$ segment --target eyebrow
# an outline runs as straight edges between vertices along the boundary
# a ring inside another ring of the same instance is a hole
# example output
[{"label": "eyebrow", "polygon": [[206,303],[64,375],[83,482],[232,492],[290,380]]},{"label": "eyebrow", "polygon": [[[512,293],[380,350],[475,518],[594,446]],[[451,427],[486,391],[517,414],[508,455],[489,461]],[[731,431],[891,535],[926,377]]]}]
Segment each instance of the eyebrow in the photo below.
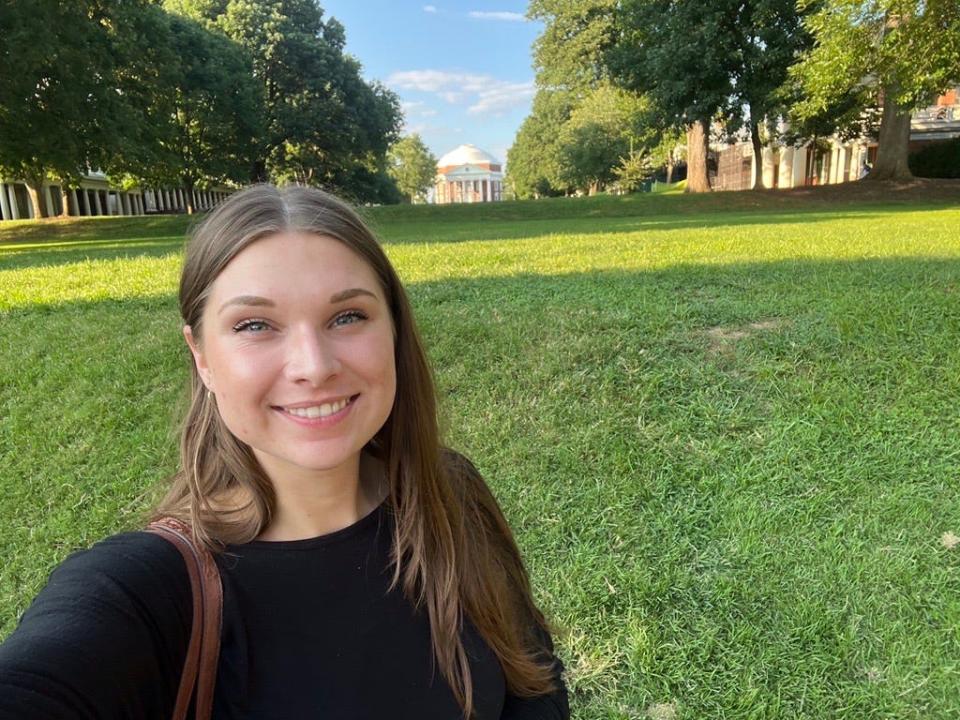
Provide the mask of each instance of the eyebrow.
[{"label": "eyebrow", "polygon": [[[226,308],[233,305],[275,307],[275,303],[270,299],[258,296],[250,295],[241,295],[233,298],[225,302],[218,311],[218,314],[223,312]],[[362,288],[352,288],[333,294],[329,302],[332,304],[346,301],[355,297],[363,295],[369,296],[374,298],[378,297],[372,292]]]},{"label": "eyebrow", "polygon": [[330,299],[331,304],[345,301],[361,295],[364,295],[372,297],[376,299],[378,297],[372,292],[362,288],[351,288],[332,295]]},{"label": "eyebrow", "polygon": [[218,314],[222,313],[226,308],[233,305],[274,307],[275,303],[269,299],[257,296],[249,295],[241,295],[233,298],[225,302],[218,311]]}]

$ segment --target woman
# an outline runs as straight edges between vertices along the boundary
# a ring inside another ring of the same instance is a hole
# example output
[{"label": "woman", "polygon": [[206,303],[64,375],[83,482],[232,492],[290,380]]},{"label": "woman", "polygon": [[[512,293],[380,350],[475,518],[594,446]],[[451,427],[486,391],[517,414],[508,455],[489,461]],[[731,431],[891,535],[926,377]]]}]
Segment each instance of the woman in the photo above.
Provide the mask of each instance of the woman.
[{"label": "woman", "polygon": [[[469,460],[440,446],[432,379],[403,287],[375,239],[355,213],[340,201],[315,189],[262,185],[234,194],[197,228],[187,250],[179,291],[184,335],[192,356],[191,400],[181,439],[181,469],[155,515],[176,517],[191,527],[194,537],[215,552],[225,590],[214,712],[214,718],[566,718],[566,693],[543,616],[536,608],[516,545],[492,494]],[[191,625],[191,593],[185,566],[176,549],[158,536],[142,532],[119,534],[69,558],[60,566],[0,651],[0,718],[170,718]]]}]

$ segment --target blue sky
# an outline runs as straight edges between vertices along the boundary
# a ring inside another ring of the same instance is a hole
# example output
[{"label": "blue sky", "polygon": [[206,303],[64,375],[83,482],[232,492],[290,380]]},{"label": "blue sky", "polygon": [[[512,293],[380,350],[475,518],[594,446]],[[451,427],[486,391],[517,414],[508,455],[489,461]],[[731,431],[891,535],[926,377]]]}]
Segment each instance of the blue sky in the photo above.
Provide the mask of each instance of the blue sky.
[{"label": "blue sky", "polygon": [[319,0],[327,16],[336,17],[346,28],[347,50],[363,64],[365,78],[380,80],[400,96],[405,111],[407,132],[418,132],[437,158],[461,144],[472,143],[505,162],[507,149],[528,112],[534,92],[531,45],[542,29],[541,23],[525,21],[526,0],[497,0],[412,2],[405,0]]}]

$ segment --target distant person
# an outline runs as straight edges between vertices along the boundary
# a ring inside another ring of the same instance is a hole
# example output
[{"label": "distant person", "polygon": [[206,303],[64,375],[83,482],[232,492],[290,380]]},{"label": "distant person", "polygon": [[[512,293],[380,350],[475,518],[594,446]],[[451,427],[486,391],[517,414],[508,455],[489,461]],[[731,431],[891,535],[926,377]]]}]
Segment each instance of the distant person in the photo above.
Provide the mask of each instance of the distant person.
[{"label": "distant person", "polygon": [[868,176],[872,168],[869,162],[864,162],[860,169],[858,179],[862,180]]},{"label": "distant person", "polygon": [[[181,435],[181,466],[155,515],[180,520],[197,542],[214,551],[223,589],[223,610],[212,717],[219,719],[338,719],[569,718],[567,696],[545,619],[535,605],[521,556],[495,499],[470,460],[440,445],[433,381],[403,286],[375,238],[353,210],[334,197],[311,188],[260,185],[239,192],[220,205],[196,230],[186,250],[179,295],[185,340],[192,354],[189,406]],[[175,546],[153,533],[129,532],[110,537],[62,562],[0,650],[0,716],[3,720],[89,718],[171,718],[192,626],[192,594],[186,565]]]}]

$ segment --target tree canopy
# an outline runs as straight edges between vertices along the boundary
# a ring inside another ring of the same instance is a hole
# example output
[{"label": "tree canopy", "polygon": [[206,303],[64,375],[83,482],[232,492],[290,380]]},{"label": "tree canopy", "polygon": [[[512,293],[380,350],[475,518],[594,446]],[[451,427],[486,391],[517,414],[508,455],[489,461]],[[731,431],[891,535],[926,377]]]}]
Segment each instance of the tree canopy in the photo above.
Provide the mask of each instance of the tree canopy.
[{"label": "tree canopy", "polygon": [[386,150],[398,137],[402,116],[397,96],[381,84],[363,80],[360,63],[345,52],[345,29],[313,0],[57,0],[0,0],[0,56],[6,59],[0,79],[0,172],[26,180],[39,215],[49,214],[41,188],[47,179],[74,185],[89,168],[105,170],[115,184],[179,184],[188,187],[254,180],[293,181],[325,186],[362,201],[380,201],[397,196],[387,173]]},{"label": "tree canopy", "polygon": [[883,105],[877,163],[870,175],[873,179],[909,178],[908,151],[911,109],[929,103],[938,94],[960,80],[960,4],[953,0],[820,0],[815,4],[809,0],[801,1],[812,10],[805,23],[817,41],[793,70],[803,92],[792,112],[800,122],[827,117],[832,130],[851,119],[851,113],[838,113],[834,110],[852,98],[859,98],[856,106],[878,97]]},{"label": "tree canopy", "polygon": [[428,149],[418,134],[415,133],[402,138],[391,147],[388,153],[388,173],[407,202],[425,202],[428,190],[433,186],[437,173],[437,159]]}]

